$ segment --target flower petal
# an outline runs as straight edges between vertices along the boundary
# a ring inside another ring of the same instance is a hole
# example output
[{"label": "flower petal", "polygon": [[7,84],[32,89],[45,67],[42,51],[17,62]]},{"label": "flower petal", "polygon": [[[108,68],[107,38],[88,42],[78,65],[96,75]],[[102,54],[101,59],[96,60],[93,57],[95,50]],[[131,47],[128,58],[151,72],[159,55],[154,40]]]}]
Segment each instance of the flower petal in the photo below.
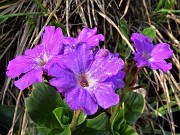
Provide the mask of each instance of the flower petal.
[{"label": "flower petal", "polygon": [[137,67],[139,67],[150,66],[149,62],[147,62],[149,61],[145,59],[139,54],[134,52],[133,54],[135,55],[134,60],[137,61]]},{"label": "flower petal", "polygon": [[96,103],[94,98],[87,92],[87,96],[85,100],[84,105],[82,108],[84,112],[88,115],[91,115],[97,112],[98,108],[98,104]]},{"label": "flower petal", "polygon": [[7,76],[8,76],[12,78],[18,77],[20,74],[25,73],[31,70],[37,65],[36,63],[31,57],[27,56],[19,55],[21,56],[18,56],[14,59],[10,61],[7,68],[7,73],[6,71]]},{"label": "flower petal", "polygon": [[98,35],[93,35],[95,36],[91,37],[87,40],[87,44],[91,47],[91,49],[95,47],[99,44],[99,41],[104,41],[104,36],[101,34],[96,34]]},{"label": "flower petal", "polygon": [[91,37],[95,35],[97,31],[97,30],[96,26],[94,29],[92,29],[85,27],[85,29],[84,27],[80,33],[79,32],[78,40],[79,44],[81,42],[85,42]]},{"label": "flower petal", "polygon": [[74,88],[76,85],[77,84],[73,82],[75,81],[74,77],[72,81],[71,78],[65,77],[63,78],[54,78],[49,81],[51,85],[56,87],[60,93],[65,92],[70,89]]},{"label": "flower petal", "polygon": [[104,36],[101,34],[96,34],[97,30],[96,26],[94,29],[87,28],[87,27],[83,29],[80,33],[78,37],[78,41],[76,42],[81,43],[87,43],[90,47],[91,48],[96,47],[99,43],[99,41],[104,41]]},{"label": "flower petal", "polygon": [[60,53],[60,51],[63,46],[63,35],[62,30],[61,28],[57,28],[55,31],[55,26],[46,26],[45,28],[45,32],[44,32],[42,40],[42,44],[43,44],[46,51],[47,52],[52,55],[56,55]]},{"label": "flower petal", "polygon": [[37,64],[36,69],[42,68],[40,67],[46,68],[49,66],[47,65],[46,67],[46,65],[50,59],[51,59],[57,55],[52,56],[52,54],[48,54],[50,53],[45,50],[45,46],[41,44],[40,45],[36,45],[33,49],[29,49],[25,51],[25,55],[26,55],[33,58],[36,63]]},{"label": "flower petal", "polygon": [[69,37],[64,37],[63,42],[63,44],[71,46],[75,46],[77,43],[77,38]]},{"label": "flower petal", "polygon": [[63,55],[62,58],[62,64],[68,69],[72,71],[76,74],[78,74],[78,75],[86,72],[89,68],[89,66],[90,66],[93,59],[92,49],[91,51],[89,47],[87,44],[81,44],[83,45],[78,45],[75,49],[75,50]]},{"label": "flower petal", "polygon": [[71,90],[66,93],[65,94],[65,99],[67,103],[70,107],[70,108],[74,110],[78,110],[78,109],[82,108],[85,113],[89,115],[93,114],[97,111],[98,107],[97,103],[95,101],[94,97],[86,90],[85,89],[76,87],[76,88]]},{"label": "flower petal", "polygon": [[114,91],[116,89],[123,88],[125,85],[124,81],[123,80],[123,79],[125,75],[125,73],[123,71],[119,70],[119,72],[117,73],[118,74],[106,79],[105,82],[112,82],[113,83],[115,87],[114,86]]},{"label": "flower petal", "polygon": [[90,77],[95,79],[95,78],[100,81],[102,82],[103,81],[107,79],[107,78],[117,74],[119,71],[120,70],[124,67],[124,61],[123,63],[122,59],[118,58],[117,55],[115,55],[111,54],[108,50],[104,49],[101,49],[96,53],[95,60],[92,64],[88,72],[88,73],[90,76]]},{"label": "flower petal", "polygon": [[60,67],[58,63],[54,63],[50,68],[48,72],[48,75],[55,76],[53,77],[57,77],[59,78],[54,78],[49,81],[51,85],[55,86],[59,91],[60,92],[64,92],[69,89],[75,87],[77,85],[77,81],[75,77],[74,73],[71,72],[66,70],[61,67]]},{"label": "flower petal", "polygon": [[112,83],[97,83],[96,87],[94,87],[93,92],[97,101],[97,102],[101,107],[105,109],[117,104],[119,101],[119,95],[115,93],[112,87]]},{"label": "flower petal", "polygon": [[174,52],[170,49],[170,45],[166,43],[159,43],[161,44],[157,44],[152,51],[151,55],[153,60],[158,60],[156,61],[167,59],[171,57],[173,53]]},{"label": "flower petal", "polygon": [[157,61],[151,62],[151,69],[155,69],[153,70],[159,69],[163,71],[165,73],[171,69],[172,67],[172,63],[168,63],[164,60],[160,61]]},{"label": "flower petal", "polygon": [[42,82],[42,78],[43,70],[41,69],[37,70],[33,70],[27,73],[19,79],[20,80],[15,81],[15,86],[17,87],[21,90],[23,90],[31,85],[36,82]]},{"label": "flower petal", "polygon": [[61,62],[61,58],[62,60],[61,55],[59,55],[52,57],[43,67],[43,69],[47,72],[48,72],[50,68],[54,63],[59,63],[57,64],[62,65]]},{"label": "flower petal", "polygon": [[43,56],[44,52],[45,52],[44,47],[41,43],[40,45],[36,45],[33,49],[28,49],[25,51],[25,55],[31,57],[35,59],[39,57]]},{"label": "flower petal", "polygon": [[140,54],[144,52],[151,53],[151,51],[152,51],[154,46],[153,45],[151,42],[150,38],[147,36],[142,35],[144,34],[137,33],[133,33],[131,37],[131,39],[134,43],[134,47],[136,48],[137,53],[141,53]]}]

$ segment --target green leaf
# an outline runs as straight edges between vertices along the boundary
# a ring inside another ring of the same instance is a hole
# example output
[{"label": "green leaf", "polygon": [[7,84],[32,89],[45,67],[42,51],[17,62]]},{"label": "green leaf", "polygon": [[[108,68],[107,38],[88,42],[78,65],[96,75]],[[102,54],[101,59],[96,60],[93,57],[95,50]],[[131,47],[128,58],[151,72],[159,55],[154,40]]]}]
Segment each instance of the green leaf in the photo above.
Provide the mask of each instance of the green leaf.
[{"label": "green leaf", "polygon": [[[49,133],[50,129],[46,127],[38,127],[37,125],[36,130],[37,131],[33,134],[42,135],[48,135],[48,131]],[[30,134],[28,130],[27,133],[28,134]]]},{"label": "green leaf", "polygon": [[164,10],[165,9],[170,9],[174,8],[174,7],[176,4],[176,0],[169,0],[171,1],[167,0],[165,2]]},{"label": "green leaf", "polygon": [[119,131],[120,128],[122,123],[125,121],[124,116],[124,111],[121,107],[118,113],[113,120],[111,126],[111,130],[112,132],[117,131]]},{"label": "green leaf", "polygon": [[[131,49],[130,51],[129,47],[127,47],[127,44],[125,40],[122,40],[119,45],[118,47],[120,51],[121,56],[125,59],[128,59],[131,54]],[[128,39],[129,39],[128,34],[129,36],[129,30],[127,22],[125,20],[121,20],[119,24],[119,28],[123,35]]]},{"label": "green leaf", "polygon": [[168,106],[171,106],[171,112],[179,112],[180,110],[179,106],[176,105],[178,104],[171,102],[167,105],[168,104],[166,104],[158,108],[156,113],[156,111],[154,112],[152,112],[152,116],[150,117],[154,118],[158,117],[157,116],[157,111],[159,114],[160,112],[161,116],[165,115],[166,114],[168,110]]},{"label": "green leaf", "polygon": [[54,128],[56,129],[52,129],[48,134],[49,135],[62,135],[60,134],[64,131],[63,130],[59,128]]},{"label": "green leaf", "polygon": [[[162,135],[163,133],[164,131],[165,135],[172,135],[172,132],[166,131],[164,129],[162,133],[162,130],[160,129],[155,129],[151,127],[147,127],[149,128],[142,129],[143,133],[149,135],[155,134],[156,135]],[[176,135],[180,135],[180,133],[176,133]]]},{"label": "green leaf", "polygon": [[102,130],[97,130],[89,128],[86,128],[84,132],[83,129],[81,131],[77,130],[74,132],[73,131],[73,135],[113,135],[110,131],[106,130],[100,131]]},{"label": "green leaf", "polygon": [[102,113],[96,117],[92,119],[87,119],[82,125],[78,126],[76,131],[74,131],[73,135],[111,135],[111,133],[112,132],[108,131],[109,125],[109,120],[106,114],[104,113]]},{"label": "green leaf", "polygon": [[71,119],[72,119],[74,111],[69,107],[65,100],[64,99],[60,105],[60,107],[66,108],[64,109],[66,110],[68,114],[66,115]]},{"label": "green leaf", "polygon": [[129,31],[127,22],[125,20],[121,20],[119,24],[119,28],[123,35],[125,35],[126,38],[128,38]]},{"label": "green leaf", "polygon": [[5,19],[12,17],[23,16],[36,15],[44,15],[40,12],[31,12],[33,13],[29,12],[28,13],[24,13],[10,14],[4,15],[0,15],[0,20]]},{"label": "green leaf", "polygon": [[[15,107],[15,106],[0,105],[0,126],[2,126],[4,128],[9,130],[11,128],[14,115]],[[17,115],[16,115],[18,119],[17,120],[14,127],[14,132],[18,132],[18,131],[20,128],[20,121],[22,120],[23,114],[24,111],[22,109],[18,108],[17,113]]]},{"label": "green leaf", "polygon": [[153,40],[154,39],[156,35],[156,31],[153,27],[149,27],[149,28],[144,29],[142,32],[143,35],[151,37],[150,38],[152,42]]},{"label": "green leaf", "polygon": [[136,131],[131,127],[132,126],[127,125],[127,123],[124,117],[124,112],[123,108],[120,108],[119,112],[118,113],[114,119],[111,126],[111,131],[112,131],[114,135],[137,135]]},{"label": "green leaf", "polygon": [[79,117],[77,125],[79,125],[83,123],[86,119],[87,115],[82,111],[81,110]]},{"label": "green leaf", "polygon": [[123,130],[119,132],[120,134],[121,135],[138,135],[137,132],[131,127],[132,126],[126,125],[124,129],[125,130]]},{"label": "green leaf", "polygon": [[68,112],[70,116],[71,114],[71,119],[73,116],[73,112],[74,112],[68,105],[64,99],[61,104],[61,107],[64,107]]},{"label": "green leaf", "polygon": [[103,130],[107,129],[109,122],[108,118],[106,114],[107,113],[102,113],[96,117],[92,119],[88,119],[86,123],[86,127],[92,128],[98,130]]},{"label": "green leaf", "polygon": [[62,131],[60,135],[71,135],[71,133],[70,126],[69,126],[65,128],[63,132]]},{"label": "green leaf", "polygon": [[30,96],[30,97],[25,99],[25,103],[27,110],[28,113],[31,119],[39,126],[51,128],[59,127],[59,124],[52,111],[56,108],[59,107],[62,102],[62,100],[60,96],[56,90],[52,87],[44,83],[37,83],[33,85],[33,91]]},{"label": "green leaf", "polygon": [[70,126],[67,126],[62,132],[62,129],[57,128],[52,130],[47,134],[50,135],[71,135],[71,133]]},{"label": "green leaf", "polygon": [[27,116],[28,122],[28,128],[25,129],[25,135],[48,135],[48,132],[52,129],[45,127],[41,127],[36,124],[28,117]]},{"label": "green leaf", "polygon": [[43,12],[47,13],[47,11],[45,7],[43,6],[39,0],[34,0],[39,7],[40,7]]},{"label": "green leaf", "polygon": [[[60,124],[62,124],[60,121],[60,120],[62,116],[61,117],[60,111],[61,113],[62,109],[63,108],[63,111],[67,113],[63,114],[61,115],[64,115],[63,117],[68,117],[68,121],[72,121],[71,120],[73,116],[74,111],[70,109],[65,100],[64,99],[61,105],[63,107],[60,107],[55,109],[53,112],[55,115]],[[78,121],[77,125],[79,125],[83,123],[86,119],[87,115],[82,111],[81,111]],[[66,122],[65,126],[67,124]],[[66,114],[66,116],[65,115]]]},{"label": "green leaf", "polygon": [[63,126],[63,128],[67,127],[70,122],[70,118],[69,118],[67,110],[63,107],[58,107],[60,108],[56,108],[53,112],[56,117],[56,118],[60,124],[62,128]]},{"label": "green leaf", "polygon": [[116,130],[113,135],[120,135]]},{"label": "green leaf", "polygon": [[164,0],[159,0],[157,5],[154,11],[155,12],[159,10],[162,6],[164,2]]},{"label": "green leaf", "polygon": [[166,13],[180,13],[180,10],[176,10],[166,9],[160,9],[162,10],[158,10],[157,12]]},{"label": "green leaf", "polygon": [[143,96],[141,94],[134,92],[128,92],[123,99],[124,104],[125,118],[128,123],[132,124],[136,122],[136,121],[140,116],[144,109],[145,102]]},{"label": "green leaf", "polygon": [[129,50],[129,47],[126,47],[125,52],[125,56],[123,57],[127,60],[130,56],[132,52],[130,48]]}]

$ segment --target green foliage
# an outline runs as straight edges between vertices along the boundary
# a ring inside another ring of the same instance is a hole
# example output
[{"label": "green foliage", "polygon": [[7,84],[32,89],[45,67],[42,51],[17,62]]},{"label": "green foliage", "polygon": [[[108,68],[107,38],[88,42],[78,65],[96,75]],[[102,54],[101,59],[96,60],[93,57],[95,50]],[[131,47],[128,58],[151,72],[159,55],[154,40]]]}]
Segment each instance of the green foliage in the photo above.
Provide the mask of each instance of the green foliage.
[{"label": "green foliage", "polygon": [[104,113],[102,113],[96,117],[92,119],[86,119],[86,120],[83,124],[76,128],[78,129],[72,134],[75,135],[101,135],[99,134],[104,135],[111,135],[111,133],[112,132],[108,131],[109,127],[109,123],[108,116]]},{"label": "green foliage", "polygon": [[39,0],[34,0],[36,3],[44,13],[47,13],[47,11],[45,7],[43,6]]},{"label": "green foliage", "polygon": [[[154,129],[151,127],[143,129],[143,133],[147,134],[148,135],[153,135],[151,134],[160,135],[164,134],[167,135],[172,135],[172,133],[167,131],[158,129]],[[180,133],[176,133],[176,135],[180,135]]]},{"label": "green foliage", "polygon": [[81,111],[78,121],[77,125],[79,125],[83,123],[86,119],[87,115],[82,111]]},{"label": "green foliage", "polygon": [[56,108],[59,107],[62,102],[62,100],[60,96],[54,88],[43,83],[39,84],[40,83],[37,83],[33,85],[33,91],[30,96],[30,97],[25,99],[25,103],[27,110],[28,113],[31,119],[38,125],[43,127],[44,126],[50,128],[54,128],[59,126],[58,122],[52,111]]},{"label": "green foliage", "polygon": [[[25,100],[27,111],[30,117],[37,125],[36,129],[37,131],[36,133],[39,135],[70,135],[71,133],[69,124],[70,124],[73,112],[74,111],[70,110],[66,103],[62,100],[58,92],[52,87],[44,83],[37,83],[33,85],[33,92],[32,92],[30,97]],[[85,117],[82,113],[81,115],[81,118],[79,122],[80,123],[82,123],[84,121]]]},{"label": "green foliage", "polygon": [[163,6],[163,9],[170,9],[173,5],[174,7],[174,5],[176,1],[177,0],[159,0],[157,5],[154,11],[155,12],[159,12],[162,8]]},{"label": "green foliage", "polygon": [[140,116],[144,109],[145,102],[143,96],[141,94],[134,92],[128,92],[123,99],[124,104],[125,118],[128,123],[132,124],[136,122],[136,121]]},{"label": "green foliage", "polygon": [[124,129],[120,132],[119,133],[115,131],[114,135],[138,135],[136,131],[130,126],[129,125],[125,125]]},{"label": "green foliage", "polygon": [[58,128],[52,130],[47,134],[50,135],[71,135],[71,133],[70,126],[66,126],[68,127],[64,128],[63,132],[62,130]]},{"label": "green foliage", "polygon": [[50,129],[46,127],[38,127],[38,126],[34,129],[36,130],[34,134],[41,135],[48,135],[48,134],[50,131]]},{"label": "green foliage", "polygon": [[153,41],[156,35],[156,30],[154,28],[150,27],[145,29],[142,31],[142,33],[143,35],[148,36],[150,37],[151,41]]},{"label": "green foliage", "polygon": [[121,102],[122,102],[122,108],[121,106],[118,112],[112,121],[111,127],[111,131],[115,134],[113,135],[137,135],[136,131],[130,126],[132,124],[136,122],[136,121],[139,117],[143,111],[144,107],[144,99],[141,94],[140,94],[133,92],[128,92],[123,98]]},{"label": "green foliage", "polygon": [[[1,126],[6,129],[10,129],[12,125],[13,118],[14,116],[15,106],[0,105],[0,126]],[[14,132],[17,133],[20,128],[20,124],[22,119],[23,113],[24,111],[22,109],[18,108],[17,113],[17,120],[14,127]]]},{"label": "green foliage", "polygon": [[29,12],[28,13],[24,13],[10,14],[4,15],[0,15],[0,21],[5,20],[3,19],[7,19],[11,17],[23,16],[36,15],[40,15],[41,17],[42,13],[40,12],[31,12],[33,13]]},{"label": "green foliage", "polygon": [[180,13],[180,10],[176,10],[166,9],[160,9],[162,10],[158,10],[157,12],[166,13]]},{"label": "green foliage", "polygon": [[[128,124],[126,121],[125,116],[124,108],[120,108],[120,109],[116,116],[112,122],[111,127],[111,131],[112,131],[114,135],[137,135],[136,131],[129,125]],[[133,115],[132,113],[131,115]]]},{"label": "green foliage", "polygon": [[[125,41],[126,40],[122,40],[119,45],[118,48],[119,46],[119,50],[121,55],[123,59],[128,59],[131,54],[131,50],[130,50],[128,46],[127,48],[127,45]],[[127,22],[125,20],[121,20],[119,24],[119,28],[123,35],[128,39],[129,39],[129,30]]]},{"label": "green foliage", "polygon": [[68,126],[70,120],[69,115],[66,109],[62,107],[57,107],[59,108],[56,108],[53,112],[56,117],[56,118],[60,124],[60,126],[64,128]]},{"label": "green foliage", "polygon": [[[176,2],[176,0],[159,0],[157,5],[152,14],[151,17],[154,22],[156,22],[155,24],[156,26],[158,22],[159,23],[166,21],[164,19],[167,14],[170,13],[179,13],[180,11],[180,10],[174,10],[173,7],[175,6]],[[158,18],[157,16],[158,14]]]}]

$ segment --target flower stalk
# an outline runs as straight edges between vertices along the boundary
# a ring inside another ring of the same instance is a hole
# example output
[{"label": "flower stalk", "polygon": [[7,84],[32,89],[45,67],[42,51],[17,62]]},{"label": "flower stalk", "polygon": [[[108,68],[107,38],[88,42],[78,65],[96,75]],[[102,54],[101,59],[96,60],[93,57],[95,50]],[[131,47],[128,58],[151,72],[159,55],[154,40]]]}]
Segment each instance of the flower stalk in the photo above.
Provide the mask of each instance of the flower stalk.
[{"label": "flower stalk", "polygon": [[75,131],[78,121],[81,111],[81,109],[77,109],[79,110],[75,110],[74,113],[70,126],[70,128],[72,132]]}]

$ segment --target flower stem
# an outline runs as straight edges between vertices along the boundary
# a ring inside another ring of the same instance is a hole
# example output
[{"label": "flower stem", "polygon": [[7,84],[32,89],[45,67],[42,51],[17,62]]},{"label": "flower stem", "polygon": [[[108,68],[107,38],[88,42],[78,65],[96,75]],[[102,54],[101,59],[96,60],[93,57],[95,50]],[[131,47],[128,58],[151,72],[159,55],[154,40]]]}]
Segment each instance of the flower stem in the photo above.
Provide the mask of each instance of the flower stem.
[{"label": "flower stem", "polygon": [[77,123],[78,123],[78,121],[81,111],[81,109],[77,110],[75,110],[74,113],[71,124],[70,123],[70,128],[72,132],[75,131]]}]

